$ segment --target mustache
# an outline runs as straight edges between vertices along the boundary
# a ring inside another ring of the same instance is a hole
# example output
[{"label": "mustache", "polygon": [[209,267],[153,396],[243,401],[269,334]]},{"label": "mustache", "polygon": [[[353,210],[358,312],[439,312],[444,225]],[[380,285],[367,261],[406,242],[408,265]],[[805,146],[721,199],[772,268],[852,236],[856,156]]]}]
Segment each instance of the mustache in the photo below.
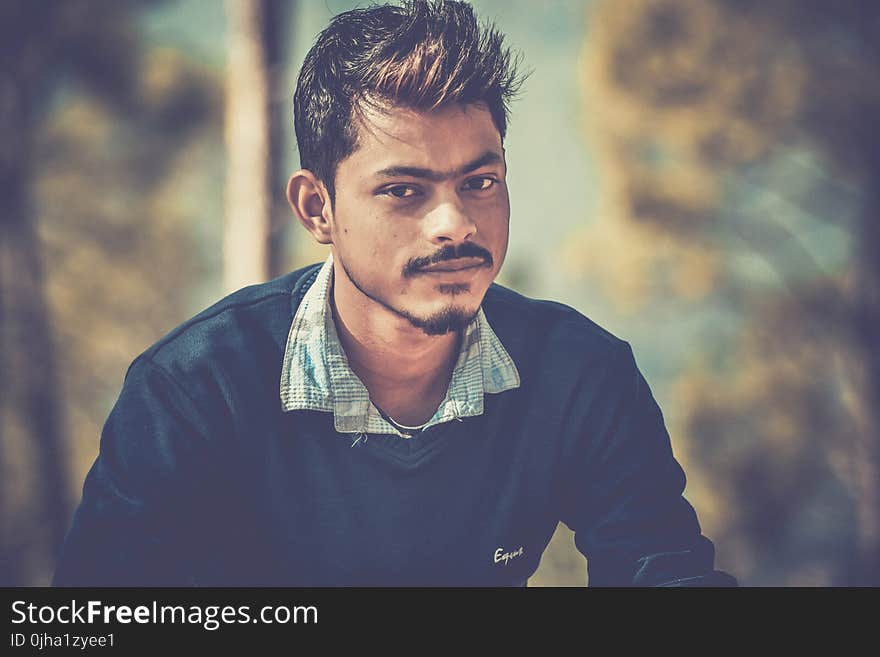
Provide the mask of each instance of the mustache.
[{"label": "mustache", "polygon": [[404,268],[404,277],[410,277],[416,275],[423,268],[442,262],[469,257],[482,258],[484,267],[491,268],[494,264],[493,258],[490,252],[486,249],[470,242],[466,242],[458,246],[447,245],[431,256],[424,256],[411,259]]}]

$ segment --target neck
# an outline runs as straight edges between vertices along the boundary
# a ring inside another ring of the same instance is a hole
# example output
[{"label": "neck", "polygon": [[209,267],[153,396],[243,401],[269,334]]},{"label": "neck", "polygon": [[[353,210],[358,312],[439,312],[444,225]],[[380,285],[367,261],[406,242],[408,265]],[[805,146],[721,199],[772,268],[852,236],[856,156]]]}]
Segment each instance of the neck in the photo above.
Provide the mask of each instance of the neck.
[{"label": "neck", "polygon": [[460,331],[440,336],[431,336],[411,325],[408,321],[376,303],[358,291],[338,267],[334,267],[331,296],[333,317],[339,338],[352,369],[364,383],[372,395],[392,398],[396,395],[420,395],[430,390],[445,392],[460,349]]}]

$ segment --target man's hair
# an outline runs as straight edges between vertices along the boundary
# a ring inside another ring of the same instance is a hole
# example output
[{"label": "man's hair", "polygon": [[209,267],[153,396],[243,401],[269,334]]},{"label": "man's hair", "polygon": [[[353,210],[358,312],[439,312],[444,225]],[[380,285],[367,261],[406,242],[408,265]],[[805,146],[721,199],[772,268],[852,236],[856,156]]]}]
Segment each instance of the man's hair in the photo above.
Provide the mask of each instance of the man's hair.
[{"label": "man's hair", "polygon": [[334,181],[338,163],[353,153],[358,145],[357,125],[366,105],[381,110],[396,106],[425,111],[453,104],[486,103],[503,142],[511,102],[525,78],[516,72],[519,61],[503,43],[503,36],[491,23],[479,25],[470,4],[457,1],[408,0],[400,6],[382,5],[355,9],[335,16],[308,53],[300,72],[294,97],[294,123],[302,167],[311,171],[328,187],[332,203],[335,193]]}]

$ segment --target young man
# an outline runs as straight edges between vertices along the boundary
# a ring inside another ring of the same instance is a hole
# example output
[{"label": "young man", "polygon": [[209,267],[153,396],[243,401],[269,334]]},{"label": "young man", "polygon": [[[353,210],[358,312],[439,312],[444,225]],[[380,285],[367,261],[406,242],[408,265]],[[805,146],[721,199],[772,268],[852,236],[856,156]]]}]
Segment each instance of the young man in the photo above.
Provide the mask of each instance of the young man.
[{"label": "young man", "polygon": [[294,214],[318,242],[332,246],[327,261],[235,293],[177,328],[134,361],[105,430],[55,576],[55,584],[338,585],[523,585],[534,572],[560,519],[576,532],[576,546],[587,556],[590,585],[722,585],[736,582],[713,567],[714,551],[682,493],[686,477],[673,455],[664,421],[628,345],[566,305],[529,299],[493,283],[507,250],[509,209],[504,148],[508,102],[521,80],[498,32],[479,25],[467,4],[410,2],[404,7],[382,6],[343,13],[321,34],[302,67],[295,96],[295,120],[302,167],[290,180],[287,193]]}]

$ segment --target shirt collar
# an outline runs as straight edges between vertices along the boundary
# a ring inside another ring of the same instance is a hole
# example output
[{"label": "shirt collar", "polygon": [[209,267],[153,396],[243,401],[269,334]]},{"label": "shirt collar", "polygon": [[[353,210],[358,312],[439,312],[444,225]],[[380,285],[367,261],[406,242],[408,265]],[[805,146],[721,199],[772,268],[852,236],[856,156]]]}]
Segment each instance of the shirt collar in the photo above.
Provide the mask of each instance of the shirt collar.
[{"label": "shirt collar", "polygon": [[[408,437],[384,419],[370,400],[367,389],[350,367],[336,331],[330,301],[332,285],[333,260],[331,253],[303,298],[292,321],[284,354],[280,390],[282,406],[285,411],[300,410],[314,410],[334,413],[334,428],[337,432],[395,434]],[[459,354],[446,396],[425,428],[455,419],[483,414],[483,393],[498,393],[520,386],[520,378],[516,366],[489,324],[481,306],[476,316],[465,329]]]}]

